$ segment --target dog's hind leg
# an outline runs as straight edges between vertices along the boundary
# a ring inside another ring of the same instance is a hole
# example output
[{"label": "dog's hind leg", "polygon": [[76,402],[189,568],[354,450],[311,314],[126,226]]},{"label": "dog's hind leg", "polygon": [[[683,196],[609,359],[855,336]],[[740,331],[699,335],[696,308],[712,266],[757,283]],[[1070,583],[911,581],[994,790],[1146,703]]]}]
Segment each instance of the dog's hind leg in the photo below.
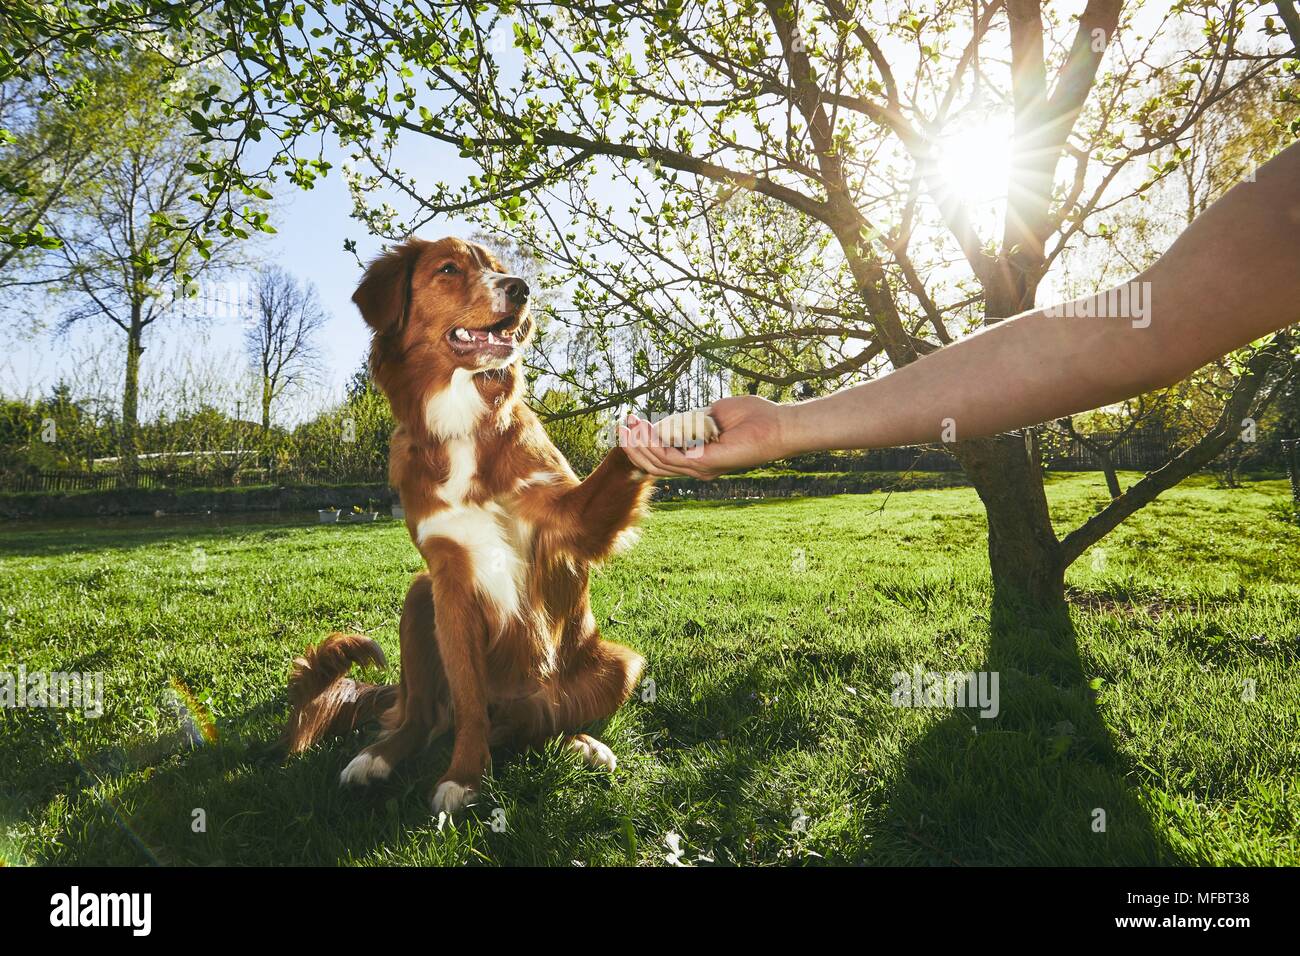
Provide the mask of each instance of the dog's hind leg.
[{"label": "dog's hind leg", "polygon": [[594,636],[577,657],[547,688],[544,701],[533,698],[510,703],[493,716],[493,743],[519,747],[535,747],[560,734],[565,735],[565,744],[591,766],[614,770],[618,761],[609,747],[589,734],[573,732],[584,726],[610,717],[632,692],[640,678],[644,663],[642,656],[624,646]]},{"label": "dog's hind leg", "polygon": [[[614,642],[597,639],[592,642],[587,658],[562,679],[558,688],[557,726],[566,732],[610,717],[635,689],[644,667],[644,658],[630,649]],[[589,734],[578,733],[566,738],[566,745],[578,754],[588,766],[599,767],[612,771],[616,768],[617,761],[612,749]]]},{"label": "dog's hind leg", "polygon": [[420,574],[413,580],[406,597],[399,626],[402,670],[396,701],[380,718],[383,731],[378,740],[361,751],[343,770],[339,781],[344,785],[362,785],[387,778],[399,763],[426,747],[430,741],[450,729],[450,713],[446,685],[435,641],[432,585],[427,574]]},{"label": "dog's hind leg", "polygon": [[561,731],[575,729],[585,724],[610,717],[631,694],[641,677],[644,661],[640,654],[620,644],[593,635],[593,639],[559,678],[556,717],[557,726]]}]

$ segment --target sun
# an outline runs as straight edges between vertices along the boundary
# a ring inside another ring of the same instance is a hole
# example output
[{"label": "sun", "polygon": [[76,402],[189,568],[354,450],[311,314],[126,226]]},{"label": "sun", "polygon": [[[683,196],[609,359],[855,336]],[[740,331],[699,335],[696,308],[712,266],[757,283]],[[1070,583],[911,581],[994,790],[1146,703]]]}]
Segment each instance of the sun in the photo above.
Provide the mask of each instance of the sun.
[{"label": "sun", "polygon": [[968,205],[977,206],[997,203],[1006,198],[1014,127],[1007,117],[966,117],[950,126],[939,139],[937,145],[937,170],[943,186]]}]

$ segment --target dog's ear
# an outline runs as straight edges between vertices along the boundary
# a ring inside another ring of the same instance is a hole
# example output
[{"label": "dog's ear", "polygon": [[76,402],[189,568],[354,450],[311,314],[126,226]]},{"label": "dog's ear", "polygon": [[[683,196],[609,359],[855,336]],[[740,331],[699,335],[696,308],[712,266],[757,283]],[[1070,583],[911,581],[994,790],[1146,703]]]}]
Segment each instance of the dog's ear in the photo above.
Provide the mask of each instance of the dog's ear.
[{"label": "dog's ear", "polygon": [[414,240],[409,240],[387,250],[371,262],[352,297],[366,323],[381,334],[399,330],[407,323],[411,300],[413,272],[422,250],[422,244]]}]

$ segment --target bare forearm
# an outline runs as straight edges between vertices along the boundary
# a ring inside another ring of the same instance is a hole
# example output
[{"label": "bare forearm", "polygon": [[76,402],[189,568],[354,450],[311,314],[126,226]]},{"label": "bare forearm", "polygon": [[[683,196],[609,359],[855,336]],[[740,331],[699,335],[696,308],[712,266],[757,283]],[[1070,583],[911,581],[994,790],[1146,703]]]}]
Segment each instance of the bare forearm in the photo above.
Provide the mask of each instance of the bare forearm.
[{"label": "bare forearm", "polygon": [[1177,381],[1205,363],[1300,318],[1300,147],[1292,146],[1258,171],[1255,182],[1239,184],[1193,223],[1159,262],[1122,288],[1050,311],[1036,310],[1005,321],[875,381],[825,398],[786,407],[781,415],[783,454],[833,448],[867,448],[979,437],[1106,405]]},{"label": "bare forearm", "polygon": [[1114,402],[1142,390],[1148,370],[1100,367],[1097,358],[1121,346],[1125,331],[1118,320],[1052,317],[1034,311],[985,330],[939,352],[877,380],[819,400],[788,406],[788,439],[796,453],[827,448],[870,448],[981,437]]}]

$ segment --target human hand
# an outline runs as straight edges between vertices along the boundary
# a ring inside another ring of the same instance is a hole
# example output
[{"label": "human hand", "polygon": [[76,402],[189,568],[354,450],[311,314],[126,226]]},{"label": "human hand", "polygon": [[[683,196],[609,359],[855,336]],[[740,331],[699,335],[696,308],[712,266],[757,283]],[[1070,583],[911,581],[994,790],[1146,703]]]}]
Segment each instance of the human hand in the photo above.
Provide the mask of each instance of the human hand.
[{"label": "human hand", "polygon": [[757,396],[740,396],[718,400],[708,410],[721,433],[716,440],[708,444],[684,450],[636,439],[638,435],[650,436],[650,423],[630,415],[624,431],[631,440],[624,442],[625,451],[638,469],[657,477],[684,476],[708,480],[726,472],[742,470],[784,456],[782,406]]}]

